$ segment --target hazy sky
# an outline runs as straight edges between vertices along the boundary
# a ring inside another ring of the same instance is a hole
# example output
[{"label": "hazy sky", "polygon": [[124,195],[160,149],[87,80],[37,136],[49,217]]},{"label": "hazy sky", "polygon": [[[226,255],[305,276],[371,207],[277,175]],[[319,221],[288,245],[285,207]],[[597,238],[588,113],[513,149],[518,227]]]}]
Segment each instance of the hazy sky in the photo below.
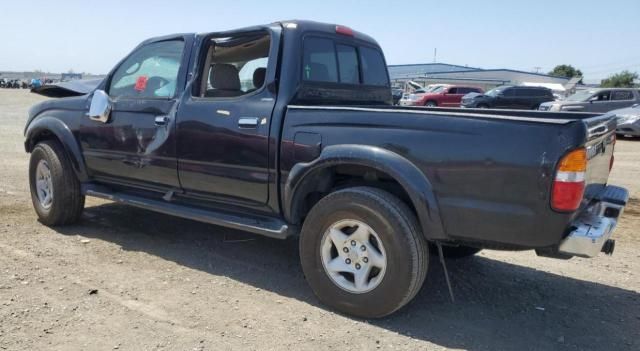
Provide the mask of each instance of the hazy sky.
[{"label": "hazy sky", "polygon": [[614,72],[626,69],[640,72],[640,0],[577,0],[495,1],[489,0],[419,1],[370,1],[328,0],[312,1],[292,0],[242,1],[238,0],[216,1],[111,0],[97,1],[55,1],[3,0],[0,24],[0,70],[40,70],[57,72],[73,69],[78,72],[105,73],[138,43],[148,37],[178,32],[209,32],[288,19],[308,19],[346,25],[375,37],[384,49],[389,64],[433,62],[433,50],[437,48],[437,61],[484,68],[508,68],[531,71],[538,66],[543,73],[562,63],[573,64],[583,71],[587,81],[596,81]]}]

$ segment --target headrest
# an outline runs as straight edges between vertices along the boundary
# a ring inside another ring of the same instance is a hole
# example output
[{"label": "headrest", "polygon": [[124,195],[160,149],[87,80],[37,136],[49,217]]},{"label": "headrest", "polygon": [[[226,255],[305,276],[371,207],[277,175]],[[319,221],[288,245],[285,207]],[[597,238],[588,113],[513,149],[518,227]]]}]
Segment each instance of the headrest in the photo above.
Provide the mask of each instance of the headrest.
[{"label": "headrest", "polygon": [[253,74],[253,84],[255,89],[257,89],[261,88],[264,84],[266,76],[266,68],[260,67],[255,70]]},{"label": "headrest", "polygon": [[234,66],[230,64],[214,64],[212,67],[209,78],[210,83],[213,89],[228,90],[240,90],[241,88],[238,69]]}]

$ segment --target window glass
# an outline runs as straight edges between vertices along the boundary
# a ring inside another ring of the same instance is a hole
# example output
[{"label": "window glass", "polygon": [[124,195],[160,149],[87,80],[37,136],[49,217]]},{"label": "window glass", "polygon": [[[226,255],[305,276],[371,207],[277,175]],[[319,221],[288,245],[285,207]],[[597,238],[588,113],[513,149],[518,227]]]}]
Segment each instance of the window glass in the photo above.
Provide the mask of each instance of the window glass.
[{"label": "window glass", "polygon": [[627,91],[617,90],[619,91],[614,91],[612,95],[611,100],[633,100],[633,95],[632,91]]},{"label": "window glass", "polygon": [[338,59],[338,63],[340,82],[343,83],[359,84],[360,81],[359,76],[358,60],[356,48],[352,46],[338,44],[336,47]]},{"label": "window glass", "polygon": [[148,44],[140,48],[126,59],[114,73],[108,91],[111,97],[163,98],[169,98],[174,96],[176,90],[177,78],[182,56],[184,45],[183,41],[174,40]]},{"label": "window glass", "polygon": [[320,82],[338,82],[336,54],[333,40],[321,38],[307,38],[304,42],[304,47],[303,70],[302,74],[304,80]]},{"label": "window glass", "polygon": [[520,89],[514,89],[515,91],[515,96],[520,97],[528,97],[532,96],[532,89],[522,88]]},{"label": "window glass", "polygon": [[389,84],[387,69],[381,52],[378,50],[366,47],[360,47],[360,53],[363,76],[363,84],[369,85],[388,86]]},{"label": "window glass", "polygon": [[458,93],[459,89],[454,87],[453,88],[449,88],[448,92],[446,93],[451,94],[458,94],[459,92]]},{"label": "window glass", "polygon": [[515,90],[517,90],[512,88],[508,88],[503,91],[503,95],[506,96],[512,97],[515,96]]},{"label": "window glass", "polygon": [[610,99],[611,91],[602,91],[593,96],[590,100],[597,101],[609,101]]}]

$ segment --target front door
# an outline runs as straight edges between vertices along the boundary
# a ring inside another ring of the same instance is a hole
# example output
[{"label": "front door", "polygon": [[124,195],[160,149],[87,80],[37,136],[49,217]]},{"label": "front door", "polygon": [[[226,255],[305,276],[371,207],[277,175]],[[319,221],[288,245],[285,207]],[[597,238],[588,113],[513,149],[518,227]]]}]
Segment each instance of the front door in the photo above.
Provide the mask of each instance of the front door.
[{"label": "front door", "polygon": [[126,58],[107,80],[105,87],[111,101],[112,109],[107,122],[95,121],[85,117],[80,127],[80,138],[83,152],[88,169],[92,177],[100,182],[146,187],[161,190],[179,188],[177,173],[176,144],[175,130],[174,126],[177,89],[184,48],[184,40],[180,39],[149,43],[138,48]]},{"label": "front door", "polygon": [[274,54],[269,33],[252,33],[208,39],[203,42],[205,55],[200,58],[198,90],[185,94],[179,110],[177,129],[178,136],[179,174],[180,181],[186,195],[206,201],[260,208],[267,203],[270,178],[269,169],[269,126],[277,95],[273,87],[275,71],[269,63]]}]

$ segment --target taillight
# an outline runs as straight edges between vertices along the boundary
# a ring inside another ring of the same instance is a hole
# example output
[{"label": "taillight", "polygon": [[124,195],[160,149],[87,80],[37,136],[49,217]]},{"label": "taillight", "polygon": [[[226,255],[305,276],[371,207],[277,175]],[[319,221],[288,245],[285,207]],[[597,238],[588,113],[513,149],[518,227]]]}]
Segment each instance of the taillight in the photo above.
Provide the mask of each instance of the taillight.
[{"label": "taillight", "polygon": [[610,173],[614,164],[615,156],[614,158],[615,147],[617,139],[616,134],[613,134],[612,139],[612,151],[610,161],[609,169]]},{"label": "taillight", "polygon": [[563,157],[559,162],[555,178],[552,187],[551,205],[553,209],[557,211],[568,212],[574,211],[578,209],[584,195],[585,185],[585,176],[587,164],[586,148],[582,148],[570,152]]}]

